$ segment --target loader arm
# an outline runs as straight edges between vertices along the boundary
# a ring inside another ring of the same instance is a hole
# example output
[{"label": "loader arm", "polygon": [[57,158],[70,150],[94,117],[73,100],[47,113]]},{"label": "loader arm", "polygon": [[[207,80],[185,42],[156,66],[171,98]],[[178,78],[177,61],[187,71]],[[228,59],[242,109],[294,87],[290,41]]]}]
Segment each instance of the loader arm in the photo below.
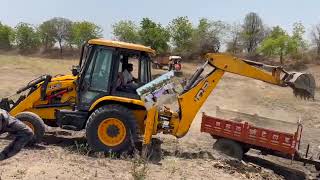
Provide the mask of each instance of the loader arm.
[{"label": "loader arm", "polygon": [[[223,76],[225,72],[227,72],[263,81],[272,84],[285,87],[289,86],[295,90],[295,85],[292,79],[294,75],[291,74],[282,69],[282,67],[276,66],[272,66],[254,62],[234,57],[229,55],[223,54],[210,54],[212,53],[206,55],[207,62],[204,66],[199,68],[190,80],[188,84],[186,85],[185,90],[178,98],[180,109],[177,115],[172,117],[170,122],[172,129],[171,134],[179,138],[184,136],[188,131],[196,115],[211,93],[215,88],[219,81]],[[203,71],[205,65],[208,64],[214,68],[213,71],[203,78],[199,80],[200,75]],[[314,81],[313,77],[309,75],[307,81]],[[311,95],[307,94],[308,98]],[[297,80],[297,77],[293,78]],[[315,84],[313,84],[314,89]],[[264,70],[267,69],[268,71]]]}]

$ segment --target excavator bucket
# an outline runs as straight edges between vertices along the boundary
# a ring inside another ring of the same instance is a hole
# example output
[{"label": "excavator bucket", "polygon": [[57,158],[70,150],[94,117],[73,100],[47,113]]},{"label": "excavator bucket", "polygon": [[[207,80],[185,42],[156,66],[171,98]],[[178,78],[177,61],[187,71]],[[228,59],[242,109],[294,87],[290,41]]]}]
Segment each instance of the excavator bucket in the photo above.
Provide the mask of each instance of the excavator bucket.
[{"label": "excavator bucket", "polygon": [[304,99],[314,99],[315,93],[316,84],[315,81],[314,76],[311,74],[296,72],[292,72],[294,73],[290,73],[284,81],[286,82],[286,84],[290,86],[293,90],[293,92],[296,97],[300,97]]}]

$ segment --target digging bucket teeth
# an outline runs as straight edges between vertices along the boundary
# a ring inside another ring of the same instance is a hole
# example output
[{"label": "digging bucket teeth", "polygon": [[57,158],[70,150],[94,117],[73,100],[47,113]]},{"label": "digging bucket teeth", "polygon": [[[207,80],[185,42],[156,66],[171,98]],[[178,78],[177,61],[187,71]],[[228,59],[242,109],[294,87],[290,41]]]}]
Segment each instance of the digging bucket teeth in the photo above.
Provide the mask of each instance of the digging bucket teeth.
[{"label": "digging bucket teeth", "polygon": [[306,100],[313,99],[314,101],[315,91],[316,85],[314,76],[312,74],[296,72],[291,72],[284,80],[284,82],[293,89],[293,92],[296,97],[300,97],[303,99],[308,99]]}]

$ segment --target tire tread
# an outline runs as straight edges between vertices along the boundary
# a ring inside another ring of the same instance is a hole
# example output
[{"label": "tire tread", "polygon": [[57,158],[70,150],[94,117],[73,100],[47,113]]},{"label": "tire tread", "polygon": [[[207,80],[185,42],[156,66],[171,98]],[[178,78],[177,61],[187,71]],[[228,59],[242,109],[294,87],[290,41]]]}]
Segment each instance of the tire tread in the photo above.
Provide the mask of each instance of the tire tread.
[{"label": "tire tread", "polygon": [[[132,132],[130,137],[132,138],[134,142],[133,143],[137,141],[138,137],[137,133],[138,131],[139,133],[137,124],[135,120],[135,116],[133,114],[131,110],[121,105],[115,104],[110,104],[101,107],[95,110],[90,116],[86,124],[86,132],[87,138],[89,145],[94,146],[91,141],[90,143],[88,137],[90,138],[92,132],[88,132],[95,126],[94,124],[96,119],[100,114],[105,113],[113,113],[116,111],[120,114],[124,114],[129,117],[125,120],[128,124],[126,126],[127,128],[128,126],[131,132]],[[115,150],[117,152],[121,152],[126,150],[130,150],[130,143],[129,145],[128,142],[123,147]],[[94,150],[97,150],[99,151],[103,148],[95,147],[90,147]]]}]

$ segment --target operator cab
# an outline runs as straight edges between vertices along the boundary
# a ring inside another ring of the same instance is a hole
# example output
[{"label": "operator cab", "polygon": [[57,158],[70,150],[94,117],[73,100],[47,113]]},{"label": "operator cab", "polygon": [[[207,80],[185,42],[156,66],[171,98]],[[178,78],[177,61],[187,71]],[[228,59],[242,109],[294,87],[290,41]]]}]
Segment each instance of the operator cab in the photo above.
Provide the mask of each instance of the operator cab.
[{"label": "operator cab", "polygon": [[136,89],[151,81],[151,55],[154,55],[155,51],[148,47],[140,45],[115,41],[112,41],[100,39],[94,39],[89,41],[83,47],[81,55],[81,58],[77,73],[79,77],[78,80],[78,108],[81,110],[88,110],[92,104],[94,102],[98,99],[105,96],[109,96],[124,97],[134,99],[141,99],[136,92]]}]

